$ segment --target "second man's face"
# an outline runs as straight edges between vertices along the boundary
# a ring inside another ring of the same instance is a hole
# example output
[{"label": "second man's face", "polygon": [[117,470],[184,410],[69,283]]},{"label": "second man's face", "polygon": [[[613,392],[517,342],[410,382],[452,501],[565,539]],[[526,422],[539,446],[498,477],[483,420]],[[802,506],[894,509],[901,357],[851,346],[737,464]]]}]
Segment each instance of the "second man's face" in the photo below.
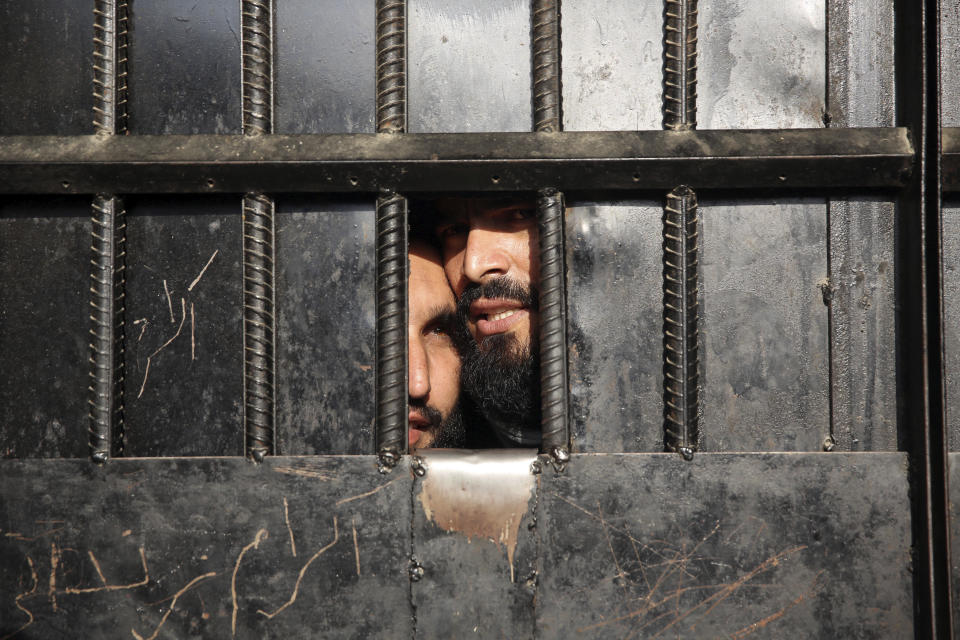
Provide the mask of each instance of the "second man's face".
[{"label": "second man's face", "polygon": [[511,198],[482,198],[478,199],[449,199],[436,202],[442,218],[436,230],[442,246],[444,271],[460,303],[460,311],[481,352],[487,350],[486,344],[505,343],[512,345],[511,349],[530,349],[537,328],[537,303],[536,286],[539,273],[539,242],[535,203],[530,200]]}]

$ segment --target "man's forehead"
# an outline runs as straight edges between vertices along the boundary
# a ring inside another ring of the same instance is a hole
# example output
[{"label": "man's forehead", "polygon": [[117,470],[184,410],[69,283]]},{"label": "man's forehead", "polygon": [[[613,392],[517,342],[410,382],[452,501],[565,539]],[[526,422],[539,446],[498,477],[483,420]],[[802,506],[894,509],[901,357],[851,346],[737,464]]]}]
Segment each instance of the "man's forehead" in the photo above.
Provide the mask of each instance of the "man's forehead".
[{"label": "man's forehead", "polygon": [[509,195],[505,196],[470,198],[441,198],[434,203],[440,220],[464,217],[471,213],[482,213],[486,211],[494,211],[519,206],[532,206],[535,198],[521,195]]}]

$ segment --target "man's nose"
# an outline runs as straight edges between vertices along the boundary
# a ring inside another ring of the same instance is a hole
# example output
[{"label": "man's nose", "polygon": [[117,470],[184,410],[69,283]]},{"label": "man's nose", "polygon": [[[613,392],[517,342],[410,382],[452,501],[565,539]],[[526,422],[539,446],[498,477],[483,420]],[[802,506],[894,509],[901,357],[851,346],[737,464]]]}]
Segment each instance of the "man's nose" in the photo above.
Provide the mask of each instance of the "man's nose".
[{"label": "man's nose", "polygon": [[430,391],[430,384],[427,357],[425,350],[419,339],[411,338],[408,342],[408,391],[409,397],[418,399],[427,397]]},{"label": "man's nose", "polygon": [[486,278],[508,274],[510,267],[510,258],[508,252],[501,246],[502,234],[493,231],[482,229],[472,229],[468,235],[464,258],[464,274],[468,280],[478,283],[484,282]]}]

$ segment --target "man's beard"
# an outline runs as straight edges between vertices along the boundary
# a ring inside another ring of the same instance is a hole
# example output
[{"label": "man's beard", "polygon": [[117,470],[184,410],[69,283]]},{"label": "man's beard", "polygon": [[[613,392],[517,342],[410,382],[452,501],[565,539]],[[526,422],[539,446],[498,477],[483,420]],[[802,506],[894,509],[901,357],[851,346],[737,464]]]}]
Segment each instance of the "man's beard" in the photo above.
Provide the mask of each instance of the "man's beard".
[{"label": "man's beard", "polygon": [[466,435],[462,412],[459,403],[453,408],[447,418],[443,419],[441,413],[435,408],[420,402],[408,401],[410,409],[415,411],[428,421],[425,430],[434,434],[434,438],[428,448],[460,448],[464,446]]},{"label": "man's beard", "polygon": [[484,337],[480,343],[472,337],[467,327],[471,304],[480,298],[509,300],[519,302],[532,313],[538,309],[538,293],[534,286],[527,287],[505,276],[501,276],[482,284],[471,284],[466,288],[458,302],[458,334],[455,339],[462,358],[461,386],[469,401],[489,423],[502,443],[515,446],[537,446],[540,440],[539,353],[532,335],[527,344],[522,344],[516,336],[506,333]]}]

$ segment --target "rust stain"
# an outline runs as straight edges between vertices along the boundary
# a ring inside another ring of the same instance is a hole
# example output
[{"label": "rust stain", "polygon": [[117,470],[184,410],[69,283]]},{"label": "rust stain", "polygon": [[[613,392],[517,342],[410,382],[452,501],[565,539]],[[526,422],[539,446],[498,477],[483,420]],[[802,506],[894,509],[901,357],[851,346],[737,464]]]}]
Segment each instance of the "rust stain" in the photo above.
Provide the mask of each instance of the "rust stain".
[{"label": "rust stain", "polygon": [[2,637],[0,640],[9,640],[33,624],[35,619],[33,613],[24,606],[21,601],[33,595],[37,592],[39,585],[39,580],[34,563],[31,557],[26,556],[31,575],[32,585],[30,590],[19,594],[15,597],[14,601],[16,608],[25,613],[28,617],[27,622],[11,633]]},{"label": "rust stain", "polygon": [[216,572],[209,572],[209,573],[198,576],[192,580],[186,585],[173,595],[171,603],[162,617],[160,622],[151,635],[146,638],[142,636],[135,630],[131,628],[131,633],[136,640],[155,640],[160,631],[175,608],[179,598],[196,584],[201,581],[216,576]]},{"label": "rust stain", "polygon": [[338,520],[335,515],[333,518],[334,539],[312,555],[300,570],[290,597],[284,604],[272,612],[268,612],[262,609],[258,609],[257,613],[264,616],[269,619],[272,619],[290,606],[297,600],[301,583],[308,569],[313,562],[331,548],[337,544],[339,540]]},{"label": "rust stain", "polygon": [[427,471],[423,479],[419,500],[427,518],[446,531],[465,535],[471,542],[473,538],[489,540],[505,549],[510,569],[511,582],[515,582],[514,557],[521,521],[528,511],[534,491],[536,478],[531,472],[531,466],[537,455],[535,450],[490,450],[482,451],[426,450],[421,453]]}]

